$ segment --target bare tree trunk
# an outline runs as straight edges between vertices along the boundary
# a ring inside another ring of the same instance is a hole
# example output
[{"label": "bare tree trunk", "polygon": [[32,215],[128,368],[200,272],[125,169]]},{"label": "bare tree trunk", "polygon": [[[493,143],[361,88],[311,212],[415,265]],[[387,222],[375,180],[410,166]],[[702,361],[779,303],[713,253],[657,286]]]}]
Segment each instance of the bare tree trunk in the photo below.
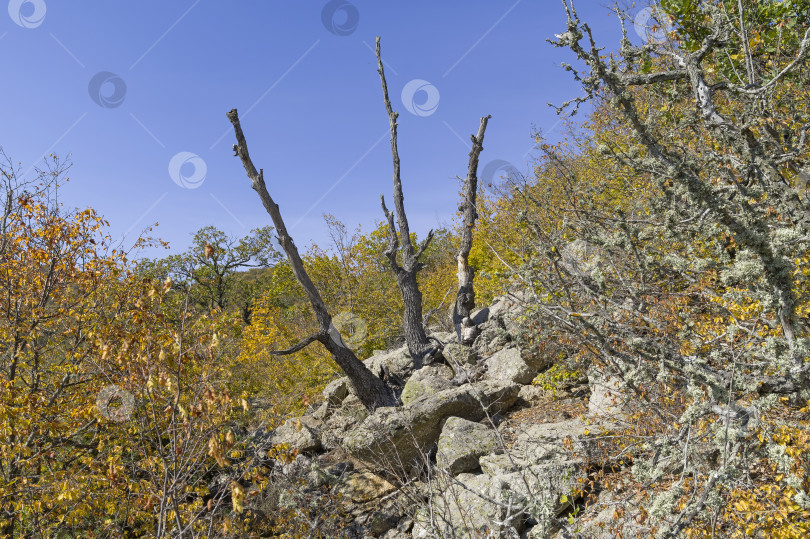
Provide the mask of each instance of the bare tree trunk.
[{"label": "bare tree trunk", "polygon": [[459,209],[462,213],[462,226],[460,247],[457,255],[458,269],[458,290],[452,319],[460,344],[466,340],[462,334],[462,322],[469,317],[471,312],[475,305],[475,295],[473,287],[474,274],[468,260],[473,240],[472,236],[477,214],[476,206],[477,190],[477,172],[480,154],[483,149],[483,140],[488,121],[492,116],[481,117],[480,125],[477,136],[471,136],[472,148],[469,157],[468,172],[464,185],[464,199]]},{"label": "bare tree trunk", "polygon": [[281,355],[297,351],[316,340],[322,343],[345,374],[359,399],[370,410],[385,406],[396,406],[396,398],[390,387],[367,368],[345,344],[332,323],[332,319],[317,289],[306,272],[297,248],[287,230],[278,206],[268,193],[263,176],[263,168],[257,171],[249,155],[245,137],[242,130],[236,108],[226,114],[234,127],[237,143],[234,147],[235,155],[240,158],[254,189],[258,194],[266,210],[272,219],[281,245],[286,253],[296,279],[304,290],[314,311],[320,327],[319,333],[306,339],[291,349],[277,353]]},{"label": "bare tree trunk", "polygon": [[[393,160],[393,172],[394,202],[399,233],[394,222],[394,213],[387,209],[383,196],[381,196],[381,205],[389,225],[390,241],[385,253],[390,262],[402,295],[404,306],[403,324],[406,341],[411,356],[418,361],[432,353],[436,348],[428,341],[422,321],[422,296],[417,283],[416,274],[425,266],[418,261],[434,236],[432,229],[417,249],[411,240],[408,222],[404,207],[404,198],[400,173],[400,162],[397,145],[397,121],[398,113],[394,112],[390,103],[380,50],[380,38],[376,37],[376,52],[385,105],[389,120],[391,136],[391,148]],[[402,252],[402,265],[397,260],[397,250]]]}]

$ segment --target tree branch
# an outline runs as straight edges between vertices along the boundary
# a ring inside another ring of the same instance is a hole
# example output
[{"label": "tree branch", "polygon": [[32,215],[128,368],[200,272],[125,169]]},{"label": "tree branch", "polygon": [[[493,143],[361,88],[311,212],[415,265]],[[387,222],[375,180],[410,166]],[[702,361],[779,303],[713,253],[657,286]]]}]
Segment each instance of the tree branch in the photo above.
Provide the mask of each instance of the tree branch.
[{"label": "tree branch", "polygon": [[434,236],[434,231],[431,229],[425,239],[421,243],[416,253],[414,259],[418,260],[428,247],[432,240]]},{"label": "tree branch", "polygon": [[319,332],[309,336],[292,347],[284,350],[272,351],[266,352],[272,355],[279,356],[292,354],[301,350],[310,344],[317,341],[322,342],[330,337],[327,332]]},{"label": "tree branch", "polygon": [[286,253],[296,279],[304,290],[314,311],[320,327],[319,335],[309,337],[287,351],[281,352],[290,353],[299,350],[315,340],[319,340],[330,353],[333,359],[347,376],[358,397],[367,409],[372,411],[378,407],[396,405],[396,399],[391,388],[369,370],[344,343],[333,325],[331,316],[316,287],[307,274],[298,250],[288,232],[278,206],[267,191],[262,170],[257,171],[251,160],[236,108],[226,114],[234,127],[237,143],[234,148],[235,155],[239,157],[254,188],[272,219],[281,245]]},{"label": "tree branch", "polygon": [[[389,229],[389,246],[385,253],[389,260],[402,296],[404,305],[403,326],[410,354],[416,359],[426,357],[434,351],[427,338],[422,321],[422,297],[417,280],[417,273],[423,266],[418,259],[432,238],[432,230],[417,253],[411,237],[404,206],[404,198],[400,173],[400,161],[397,144],[397,113],[393,111],[390,100],[381,57],[380,38],[376,37],[376,54],[385,107],[389,121],[393,167],[393,188],[394,206],[399,228],[397,233],[394,221],[394,214],[388,210],[381,196],[381,204],[387,220]],[[397,261],[397,249],[401,250],[402,254],[401,266]]]},{"label": "tree branch", "polygon": [[396,257],[399,245],[399,241],[398,236],[394,222],[394,215],[386,206],[383,195],[381,195],[381,206],[389,226],[389,247],[383,252],[389,260],[395,272],[401,270]]},{"label": "tree branch", "polygon": [[688,78],[688,73],[686,69],[673,70],[647,74],[631,73],[625,73],[621,74],[621,79],[622,83],[629,86],[653,84],[663,82],[679,80]]},{"label": "tree branch", "polygon": [[234,127],[237,143],[234,149],[240,159],[248,176],[251,180],[253,188],[258,194],[266,210],[272,219],[278,235],[279,241],[288,257],[295,275],[308,297],[322,330],[327,332],[331,322],[331,318],[317,289],[312,282],[304,268],[303,262],[282,218],[279,207],[273,200],[266,188],[262,170],[257,171],[249,155],[246,140],[243,133],[236,108],[226,114]]},{"label": "tree branch", "polygon": [[457,255],[458,273],[458,291],[453,310],[452,321],[460,342],[462,342],[462,333],[461,329],[462,321],[469,316],[475,305],[475,294],[473,286],[474,273],[469,264],[469,256],[473,241],[473,231],[477,217],[477,174],[480,153],[483,149],[484,136],[490,115],[481,118],[477,135],[471,136],[472,148],[469,155],[468,172],[464,184],[464,198],[459,208],[462,213],[462,225],[460,247]]},{"label": "tree branch", "polygon": [[[409,226],[404,207],[404,199],[400,171],[400,160],[398,152],[397,133],[397,123],[398,113],[393,111],[388,92],[381,55],[380,44],[380,38],[376,37],[376,53],[378,64],[378,71],[381,82],[386,110],[389,120],[391,139],[390,138],[393,166],[394,204],[402,242],[403,254],[408,258],[413,257],[414,252],[410,237]],[[392,235],[397,233],[392,229]]]}]

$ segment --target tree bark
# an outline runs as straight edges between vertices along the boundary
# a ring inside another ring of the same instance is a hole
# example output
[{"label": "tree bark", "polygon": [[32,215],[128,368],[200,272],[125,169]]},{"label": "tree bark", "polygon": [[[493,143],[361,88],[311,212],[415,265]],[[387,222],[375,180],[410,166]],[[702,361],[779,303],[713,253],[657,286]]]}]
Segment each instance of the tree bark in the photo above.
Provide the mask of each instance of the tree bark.
[{"label": "tree bark", "polygon": [[[394,204],[399,233],[394,221],[394,213],[388,210],[381,196],[381,205],[389,225],[389,246],[385,252],[397,280],[404,302],[403,328],[409,352],[415,361],[420,361],[435,351],[435,347],[430,343],[426,335],[422,319],[422,296],[417,283],[417,274],[424,266],[419,260],[433,237],[432,229],[417,249],[411,240],[408,222],[404,207],[404,198],[400,173],[400,162],[397,145],[397,123],[398,113],[393,111],[389,98],[380,49],[380,38],[376,37],[376,53],[384,100],[390,126],[393,169]],[[402,264],[397,259],[397,251],[402,253]]]},{"label": "tree bark", "polygon": [[462,213],[462,225],[460,247],[457,255],[458,271],[458,290],[453,312],[452,321],[460,343],[466,340],[462,334],[462,322],[469,317],[472,310],[475,306],[475,295],[473,287],[474,272],[469,264],[469,254],[471,250],[473,241],[472,235],[477,217],[476,201],[477,197],[477,172],[480,154],[483,149],[484,136],[488,121],[492,116],[481,117],[477,136],[471,136],[472,148],[469,156],[468,171],[464,186],[464,198],[459,209]]},{"label": "tree bark", "polygon": [[[810,384],[810,370],[796,344],[795,327],[797,323],[795,287],[792,276],[792,263],[781,242],[773,241],[772,227],[755,205],[747,203],[746,185],[753,177],[760,188],[770,189],[769,198],[778,213],[788,216],[801,235],[810,225],[804,204],[786,182],[779,168],[792,156],[776,147],[737,118],[721,114],[715,103],[716,95],[722,92],[752,100],[764,98],[787,74],[799,68],[810,54],[810,29],[805,30],[794,59],[769,81],[756,85],[738,86],[727,81],[709,85],[703,63],[716,51],[726,46],[730,29],[719,23],[713,24],[711,33],[703,38],[700,48],[693,52],[681,51],[670,54],[681,68],[662,77],[657,73],[626,75],[601,56],[587,24],[581,24],[572,3],[565,6],[568,17],[568,31],[552,42],[555,46],[570,48],[591,70],[584,87],[591,98],[601,86],[610,92],[650,157],[655,159],[668,176],[674,177],[701,206],[716,215],[717,222],[728,229],[737,244],[757,255],[762,262],[764,277],[769,284],[778,307],[775,314],[790,352],[793,375]],[[706,129],[731,149],[744,164],[748,178],[740,174],[735,180],[735,190],[720,189],[705,181],[701,170],[694,168],[689,159],[662,144],[644,120],[628,87],[654,85],[661,80],[686,80],[691,87],[695,106]],[[799,148],[804,146],[810,125],[806,124],[798,130]],[[756,73],[750,71],[748,80],[755,81]],[[585,98],[575,98],[572,102],[584,102]],[[749,53],[744,50],[747,66]]]},{"label": "tree bark", "polygon": [[279,242],[284,250],[291,265],[295,277],[305,292],[317,318],[321,331],[311,342],[317,339],[329,351],[333,359],[347,376],[356,394],[367,409],[373,410],[379,407],[396,405],[396,398],[392,390],[387,384],[368,369],[345,344],[332,323],[332,319],[317,289],[306,272],[297,248],[287,230],[278,206],[273,200],[266,188],[262,169],[256,169],[249,155],[246,140],[242,130],[236,108],[226,114],[234,127],[237,143],[234,147],[235,155],[239,157],[252,184],[253,189],[257,192],[266,210],[272,219],[278,235]]}]

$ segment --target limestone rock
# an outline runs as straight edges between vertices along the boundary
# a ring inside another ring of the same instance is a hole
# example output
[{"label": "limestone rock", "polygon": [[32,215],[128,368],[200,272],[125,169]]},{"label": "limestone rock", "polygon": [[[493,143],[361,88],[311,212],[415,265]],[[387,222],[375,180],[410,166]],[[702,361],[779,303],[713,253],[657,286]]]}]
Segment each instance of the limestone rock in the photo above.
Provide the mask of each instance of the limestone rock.
[{"label": "limestone rock", "polygon": [[409,533],[413,527],[413,521],[410,517],[406,516],[398,521],[395,529],[389,530],[386,534],[382,535],[382,539],[411,539],[412,536]]},{"label": "limestone rock", "polygon": [[386,375],[403,380],[407,379],[418,366],[414,364],[413,358],[410,355],[406,345],[393,350],[378,353],[362,362],[377,376]]},{"label": "limestone rock", "polygon": [[522,340],[518,340],[518,347],[521,357],[527,365],[537,372],[542,372],[551,367],[554,363],[554,357],[546,349],[542,349],[535,344],[531,344]]},{"label": "limestone rock", "polygon": [[310,469],[306,476],[306,480],[308,485],[315,488],[327,485],[334,485],[338,483],[340,479],[340,474],[334,475],[331,470],[322,468],[317,462],[312,462]]},{"label": "limestone rock", "polygon": [[393,492],[396,488],[392,484],[383,478],[371,472],[357,472],[349,475],[338,489],[343,496],[348,498],[357,503],[362,503],[377,500]]},{"label": "limestone rock", "polygon": [[517,460],[510,455],[504,454],[488,454],[480,457],[479,461],[479,465],[483,473],[492,476],[509,473],[516,470],[523,461]]},{"label": "limestone rock", "polygon": [[460,366],[473,365],[477,363],[477,357],[474,351],[469,347],[462,345],[452,343],[446,345],[442,351],[443,355],[451,366],[462,365]]},{"label": "limestone rock", "polygon": [[476,475],[463,473],[455,477],[456,481],[464,485],[463,487],[455,483],[445,484],[440,493],[432,498],[432,505],[430,513],[426,508],[421,508],[416,512],[412,538],[450,537],[487,537],[488,530],[494,528],[493,520],[501,520],[505,516],[503,508],[484,499],[491,496],[491,477],[486,475]]},{"label": "limestone rock", "polygon": [[383,511],[374,511],[369,517],[366,526],[373,535],[373,537],[379,537],[395,527],[398,521],[398,516],[389,512]]},{"label": "limestone rock", "polygon": [[592,377],[591,382],[591,393],[588,404],[589,414],[592,416],[601,416],[606,417],[623,415],[624,411],[624,400],[626,396],[625,392],[621,388],[621,380],[616,377]]},{"label": "limestone rock", "polygon": [[500,318],[492,318],[478,327],[482,331],[476,338],[472,346],[474,352],[479,356],[489,356],[503,348],[509,343],[510,339],[503,322]]},{"label": "limestone rock", "polygon": [[508,381],[524,385],[530,383],[539,372],[535,369],[531,368],[522,358],[520,352],[515,348],[507,348],[499,351],[486,360],[488,379]]},{"label": "limestone rock", "polygon": [[455,332],[434,331],[430,333],[430,338],[435,338],[436,339],[446,346],[446,345],[451,344],[457,344],[458,340],[457,336]]},{"label": "limestone rock", "polygon": [[403,389],[401,396],[402,403],[405,405],[424,395],[430,395],[452,387],[450,380],[453,376],[453,372],[447,365],[439,364],[434,364],[423,367],[415,372],[408,380]]},{"label": "limestone rock", "polygon": [[488,315],[489,319],[496,318],[500,318],[505,321],[516,318],[522,314],[525,299],[523,293],[515,292],[499,297],[494,300],[492,305],[488,306],[489,311]]},{"label": "limestone rock", "polygon": [[512,448],[513,457],[528,465],[539,464],[552,461],[566,461],[573,457],[565,448],[565,439],[570,438],[575,451],[586,452],[585,440],[587,437],[586,433],[599,428],[586,424],[583,420],[576,418],[559,422],[530,424],[521,430],[517,435]]},{"label": "limestone rock", "polygon": [[345,398],[337,412],[335,412],[342,416],[349,417],[358,422],[363,421],[368,415],[368,411],[356,395],[351,394]]},{"label": "limestone rock", "polygon": [[348,377],[341,377],[329,383],[324,389],[323,394],[325,401],[332,405],[339,406],[348,395],[349,392]]},{"label": "limestone rock", "polygon": [[547,396],[547,392],[542,387],[533,385],[526,385],[520,388],[518,396],[518,404],[526,405],[530,405],[538,403]]},{"label": "limestone rock", "polygon": [[312,414],[312,416],[324,422],[328,420],[332,415],[334,411],[334,407],[330,405],[329,401],[323,401],[316,409]]},{"label": "limestone rock", "polygon": [[349,394],[344,400],[340,407],[336,409],[326,420],[321,431],[321,441],[324,447],[328,449],[333,449],[341,444],[342,439],[346,432],[357,425],[368,417],[368,411],[354,394]]},{"label": "limestone rock", "polygon": [[494,452],[498,446],[497,436],[494,430],[480,423],[473,422],[457,417],[449,417],[446,422],[438,440],[437,463],[440,468],[446,469],[455,475],[464,472],[473,471],[479,467],[479,457]]},{"label": "limestone rock", "polygon": [[480,325],[489,320],[490,314],[490,307],[485,307],[481,309],[472,313],[471,318],[472,323],[476,325]]},{"label": "limestone rock", "polygon": [[275,430],[271,438],[273,445],[286,444],[289,448],[294,448],[303,453],[316,451],[321,448],[321,440],[316,430],[307,425],[300,417],[296,419],[289,419]]},{"label": "limestone rock", "polygon": [[441,391],[432,395],[425,395],[400,408],[380,408],[357,427],[346,434],[343,440],[343,447],[351,455],[360,460],[384,465],[393,463],[407,466],[420,462],[424,451],[431,448],[437,441],[446,418],[453,416],[479,422],[485,415],[483,407],[487,407],[492,414],[504,411],[513,405],[517,397],[519,386],[506,381],[484,381]]},{"label": "limestone rock", "polygon": [[572,499],[586,477],[586,467],[583,461],[572,461],[570,462],[533,465],[516,471],[492,477],[490,491],[496,499],[509,500],[518,505],[525,505],[529,503],[546,502],[551,504],[554,514],[558,515],[568,507],[570,502],[561,500],[563,495],[568,499]]},{"label": "limestone rock", "polygon": [[525,305],[530,296],[526,293],[517,291],[502,297],[497,298],[489,308],[489,321],[500,320],[507,332],[512,335],[517,335],[519,331],[522,320],[525,316],[526,312]]},{"label": "limestone rock", "polygon": [[462,473],[450,481],[445,478],[441,482],[438,493],[431,498],[430,514],[425,508],[418,511],[412,537],[486,537],[488,532],[497,530],[497,521],[513,527],[517,535],[524,530],[527,517],[541,516],[532,514],[541,505],[549,504],[556,515],[568,507],[568,502],[560,501],[563,495],[570,499],[579,486],[579,480],[585,478],[585,466],[580,462],[535,465],[521,470],[494,476],[483,474],[477,475]]},{"label": "limestone rock", "polygon": [[591,463],[604,463],[608,457],[605,446],[599,443],[600,437],[610,432],[616,425],[608,423],[591,424],[579,417],[567,420],[551,423],[529,425],[517,432],[510,453],[513,458],[522,467],[539,464],[562,463],[585,460]]}]

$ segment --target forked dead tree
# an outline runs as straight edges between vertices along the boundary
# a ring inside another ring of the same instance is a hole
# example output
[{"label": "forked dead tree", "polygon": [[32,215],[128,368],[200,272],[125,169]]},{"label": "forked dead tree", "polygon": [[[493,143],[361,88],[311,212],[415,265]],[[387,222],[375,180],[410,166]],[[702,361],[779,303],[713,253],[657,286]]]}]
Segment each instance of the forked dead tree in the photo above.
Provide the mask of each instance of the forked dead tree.
[{"label": "forked dead tree", "polygon": [[297,248],[287,230],[279,209],[267,190],[262,169],[257,170],[249,155],[246,140],[242,130],[236,109],[232,109],[227,115],[234,128],[237,142],[234,146],[235,155],[239,157],[255,191],[272,219],[281,245],[290,263],[295,277],[305,292],[319,324],[320,330],[289,349],[271,352],[276,355],[287,355],[298,351],[318,340],[330,353],[333,359],[347,376],[356,394],[367,409],[372,410],[384,406],[396,406],[397,400],[391,388],[367,368],[346,345],[332,323],[332,318],[317,289],[306,272]]},{"label": "forked dead tree", "polygon": [[473,287],[474,272],[469,264],[469,256],[473,242],[473,231],[477,217],[476,205],[478,180],[477,175],[480,154],[483,149],[484,136],[488,121],[492,116],[481,117],[479,129],[476,136],[471,135],[472,147],[469,157],[468,172],[464,183],[463,196],[464,197],[459,209],[462,214],[461,242],[457,256],[458,270],[458,290],[453,312],[452,321],[460,343],[465,341],[462,329],[463,322],[469,318],[471,312],[475,305],[475,295]]},{"label": "forked dead tree", "polygon": [[[389,226],[389,244],[384,253],[389,260],[402,295],[404,307],[403,320],[403,329],[409,352],[416,362],[420,362],[434,353],[437,348],[429,342],[424,328],[422,313],[422,295],[417,282],[417,274],[425,266],[419,260],[433,238],[433,229],[417,247],[411,239],[409,226],[404,207],[404,198],[400,173],[400,164],[397,141],[397,123],[398,113],[393,110],[389,98],[380,49],[380,38],[376,37],[376,53],[385,106],[390,124],[391,144],[393,167],[394,206],[396,214],[396,226],[394,213],[387,208],[383,195],[381,195],[381,205]],[[398,259],[398,252],[401,252],[401,263]]]},{"label": "forked dead tree", "polygon": [[[399,154],[397,147],[397,114],[391,106],[380,50],[380,38],[377,37],[377,70],[380,75],[386,112],[391,129],[391,154],[394,160],[394,208],[396,212],[396,226],[394,222],[394,212],[388,210],[385,204],[385,197],[381,196],[380,201],[387,220],[390,237],[388,247],[385,251],[397,281],[405,308],[403,323],[408,350],[415,360],[421,360],[431,355],[437,349],[428,340],[422,320],[422,296],[415,276],[425,266],[419,259],[425,251],[433,238],[433,231],[428,232],[427,236],[417,247],[411,239],[402,191],[402,179],[400,175]],[[481,152],[488,116],[481,119],[481,126],[478,131],[478,137],[473,137],[473,149],[470,155],[470,162],[467,182],[475,192],[477,182],[478,156]],[[464,290],[458,293],[463,296],[468,316],[476,298],[472,293],[472,276],[464,255]],[[471,224],[475,219],[475,194],[471,200],[472,207]],[[468,256],[472,245],[472,235],[465,244]],[[401,263],[396,257],[399,251],[402,255]],[[462,286],[462,276],[459,272],[459,286]],[[465,211],[465,227],[468,215]],[[465,199],[470,200],[469,194]]]}]

